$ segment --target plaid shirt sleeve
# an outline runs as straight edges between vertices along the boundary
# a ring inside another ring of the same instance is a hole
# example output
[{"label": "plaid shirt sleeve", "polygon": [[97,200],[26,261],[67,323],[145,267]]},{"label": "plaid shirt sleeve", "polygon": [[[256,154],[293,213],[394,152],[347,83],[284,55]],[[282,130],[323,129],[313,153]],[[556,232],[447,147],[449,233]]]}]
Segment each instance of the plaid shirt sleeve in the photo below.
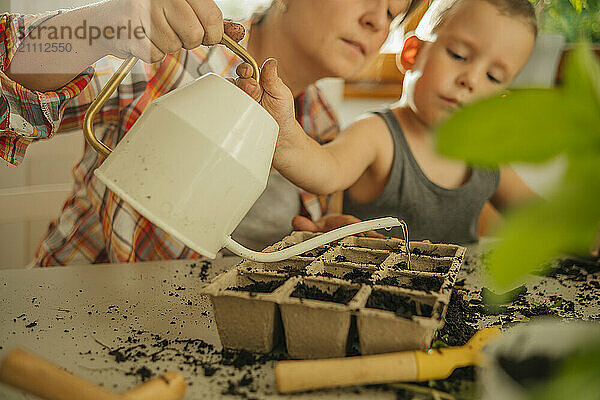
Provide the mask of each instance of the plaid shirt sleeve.
[{"label": "plaid shirt sleeve", "polygon": [[20,164],[24,157],[27,147],[32,141],[49,138],[58,131],[64,111],[70,101],[81,93],[91,80],[95,70],[91,67],[81,73],[65,86],[55,91],[41,92],[30,90],[12,80],[5,74],[14,56],[18,51],[21,43],[34,28],[60,13],[56,12],[37,15],[18,15],[4,14],[0,15],[0,157],[15,165]]},{"label": "plaid shirt sleeve", "polygon": [[[301,94],[295,100],[296,118],[306,133],[320,144],[324,144],[333,140],[339,133],[339,126],[337,116],[319,90],[315,85],[311,85]],[[338,208],[339,194],[333,194],[326,196],[320,196],[301,190],[302,207],[301,214],[310,218],[314,221],[316,221],[329,212],[341,212]]]}]

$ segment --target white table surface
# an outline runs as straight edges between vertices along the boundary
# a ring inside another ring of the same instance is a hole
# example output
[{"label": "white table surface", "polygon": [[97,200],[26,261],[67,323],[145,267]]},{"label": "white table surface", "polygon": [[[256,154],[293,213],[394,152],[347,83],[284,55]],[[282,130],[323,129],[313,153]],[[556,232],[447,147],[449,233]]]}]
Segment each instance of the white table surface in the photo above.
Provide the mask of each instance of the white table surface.
[{"label": "white table surface", "polygon": [[[114,349],[125,345],[131,347],[125,340],[139,329],[146,333],[134,336],[149,346],[157,343],[150,334],[157,334],[167,340],[199,338],[220,348],[220,342],[212,314],[212,307],[207,297],[198,292],[218,273],[238,263],[240,258],[228,257],[212,261],[208,282],[198,279],[200,267],[189,267],[198,261],[183,260],[120,264],[91,265],[22,270],[0,270],[0,357],[15,347],[24,348],[84,378],[117,392],[122,392],[141,383],[140,377],[125,374],[144,365],[134,362],[118,363],[99,342]],[[164,353],[162,358],[154,363],[145,365],[153,372],[183,368],[182,372],[188,384],[185,399],[212,399],[221,397],[229,379],[239,379],[249,367],[239,370],[232,367],[222,367],[212,378],[205,377],[201,367],[195,374],[192,367],[182,364],[183,357],[170,358]],[[243,390],[254,398],[279,398],[275,389],[273,374],[273,362],[267,362],[252,373],[256,380],[251,387],[257,394]],[[361,396],[368,392],[368,398],[395,399],[395,392],[378,389],[354,389],[350,388],[293,396],[300,398],[345,398]],[[0,384],[0,399],[26,399],[35,398]],[[168,346],[183,349],[182,345]],[[36,326],[27,328],[34,321]],[[230,395],[225,398],[240,398]]]},{"label": "white table surface", "polygon": [[[200,279],[199,262],[194,260],[161,261],[130,264],[107,264],[23,270],[0,270],[0,357],[14,347],[24,348],[84,378],[118,392],[124,391],[141,383],[140,377],[126,374],[144,365],[154,373],[170,370],[181,370],[188,385],[185,399],[240,398],[235,396],[223,396],[228,380],[239,381],[249,368],[238,370],[232,367],[223,367],[212,377],[204,376],[203,370],[186,364],[181,356],[170,357],[167,351],[162,353],[160,359],[152,363],[129,361],[117,363],[103,344],[113,349],[123,346],[132,347],[127,341],[129,336],[148,346],[149,354],[157,342],[156,335],[171,342],[170,348],[183,349],[183,345],[172,342],[176,339],[201,339],[220,349],[220,344],[209,299],[198,292],[215,276],[236,264],[240,258],[228,257],[212,261],[207,279]],[[596,293],[594,299],[587,301],[582,294],[589,290],[589,281],[600,279],[600,272],[594,272],[581,282],[572,282],[533,275],[527,285],[530,299],[542,303],[553,303],[549,296],[557,294],[576,305],[573,310],[556,312],[561,317],[579,319],[599,318],[600,314],[600,302]],[[361,397],[377,399],[396,399],[396,393],[392,390],[380,387],[337,389],[290,396],[277,396],[273,375],[273,361],[263,365],[252,367],[254,382],[243,391],[251,398],[344,398]],[[480,258],[480,248],[470,248],[458,279],[465,279],[465,286],[472,293],[478,293],[482,285]],[[16,399],[33,398],[0,384],[0,399]],[[482,316],[480,327],[503,321],[500,316]]]}]

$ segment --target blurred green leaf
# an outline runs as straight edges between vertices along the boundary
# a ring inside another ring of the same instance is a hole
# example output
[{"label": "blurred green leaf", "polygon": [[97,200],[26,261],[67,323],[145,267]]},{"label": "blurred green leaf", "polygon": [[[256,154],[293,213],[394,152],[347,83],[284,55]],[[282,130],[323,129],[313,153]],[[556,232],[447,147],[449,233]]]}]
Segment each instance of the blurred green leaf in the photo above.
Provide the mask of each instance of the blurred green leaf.
[{"label": "blurred green leaf", "polygon": [[539,268],[550,259],[564,253],[573,253],[586,254],[599,229],[600,213],[600,174],[596,174],[596,179],[585,182],[565,182],[561,185],[560,190],[547,200],[520,208],[509,215],[500,233],[503,240],[490,255],[488,267],[494,282],[502,289],[510,288],[523,277]]},{"label": "blurred green leaf", "polygon": [[[589,45],[584,43],[576,46],[567,60],[564,77],[564,85],[566,93],[572,97],[581,101],[581,106],[593,106],[590,110],[586,110],[593,119],[594,115],[600,122],[600,113],[597,111],[600,107],[600,65],[598,62],[598,57],[590,50]],[[596,131],[600,133],[600,123],[596,127]]]},{"label": "blurred green leaf", "polygon": [[[529,89],[516,91],[505,97],[496,96],[467,106],[453,115],[438,130],[438,149],[447,156],[465,159],[467,162],[487,166],[492,166],[497,163],[503,163],[520,161],[531,162],[543,162],[564,152],[577,152],[588,149],[595,144],[600,145],[600,134],[596,138],[586,135],[571,135],[572,131],[590,129],[588,123],[591,106],[571,96],[567,96],[564,90],[554,89]],[[598,122],[600,131],[600,116]]]}]

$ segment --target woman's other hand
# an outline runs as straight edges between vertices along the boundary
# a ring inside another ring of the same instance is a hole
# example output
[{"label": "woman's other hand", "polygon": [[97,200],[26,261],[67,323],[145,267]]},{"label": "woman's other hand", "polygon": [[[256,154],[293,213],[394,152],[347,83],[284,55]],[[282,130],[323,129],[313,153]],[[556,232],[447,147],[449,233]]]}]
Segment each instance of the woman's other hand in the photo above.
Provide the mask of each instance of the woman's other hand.
[{"label": "woman's other hand", "polygon": [[252,69],[249,64],[243,63],[238,66],[236,71],[239,77],[236,81],[236,85],[243,90],[258,102],[270,113],[280,126],[280,136],[297,125],[294,108],[294,99],[291,91],[284,83],[278,75],[278,62],[274,59],[267,59],[261,68],[260,85],[252,76]]},{"label": "woman's other hand", "polygon": [[[292,225],[294,229],[299,231],[320,232],[326,232],[348,225],[359,222],[361,222],[361,220],[354,216],[341,214],[331,214],[323,217],[319,220],[315,222],[308,218],[301,216],[294,217],[292,221]],[[374,231],[368,231],[354,235],[356,236],[378,238],[386,239],[387,237]]]}]

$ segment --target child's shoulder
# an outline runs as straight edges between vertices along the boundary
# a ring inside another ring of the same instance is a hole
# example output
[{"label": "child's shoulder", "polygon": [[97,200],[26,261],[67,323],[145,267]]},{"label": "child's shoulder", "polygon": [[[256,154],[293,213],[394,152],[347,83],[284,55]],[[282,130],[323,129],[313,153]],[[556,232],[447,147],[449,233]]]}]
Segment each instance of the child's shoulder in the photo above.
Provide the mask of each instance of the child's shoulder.
[{"label": "child's shoulder", "polygon": [[342,140],[346,143],[352,143],[355,150],[358,149],[365,154],[371,152],[374,162],[378,162],[384,159],[386,160],[393,156],[394,142],[390,131],[386,122],[381,116],[373,112],[362,115],[342,132]]},{"label": "child's shoulder", "polygon": [[355,130],[364,131],[371,134],[379,132],[384,133],[389,133],[387,125],[384,119],[380,115],[383,111],[373,111],[361,115],[344,130]]}]

